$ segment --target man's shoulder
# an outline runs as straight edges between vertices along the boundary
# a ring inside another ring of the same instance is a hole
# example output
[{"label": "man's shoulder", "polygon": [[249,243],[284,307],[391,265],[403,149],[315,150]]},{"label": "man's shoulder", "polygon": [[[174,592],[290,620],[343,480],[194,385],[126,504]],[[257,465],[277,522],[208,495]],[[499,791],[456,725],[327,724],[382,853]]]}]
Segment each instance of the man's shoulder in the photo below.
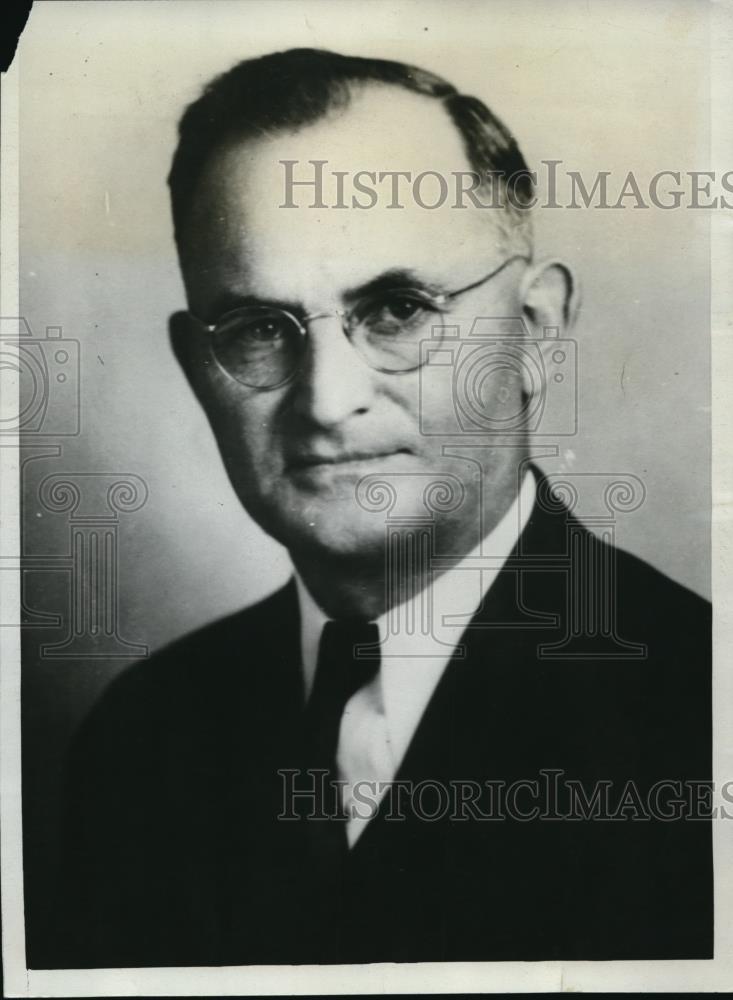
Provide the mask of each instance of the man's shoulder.
[{"label": "man's shoulder", "polygon": [[[712,635],[712,603],[643,559],[608,541],[593,535],[585,551],[574,558],[575,593],[569,588],[568,616],[578,615],[583,627],[600,634],[607,633],[618,642],[619,653],[637,663],[651,678],[661,670],[671,686],[675,676],[699,683],[707,680],[710,668]],[[637,647],[638,658],[633,654]]]},{"label": "man's shoulder", "polygon": [[[641,558],[617,545],[607,523],[594,531],[559,502],[552,511],[537,510],[527,532],[528,545],[520,549],[519,588],[508,588],[532,614],[543,613],[550,624],[519,635],[527,651],[527,672],[541,678],[557,715],[566,719],[569,730],[573,719],[588,719],[588,739],[597,743],[605,726],[610,748],[623,738],[636,745],[657,733],[664,746],[684,745],[687,738],[707,740],[711,694],[712,609],[711,603]],[[526,554],[528,568],[522,580],[521,560]],[[675,725],[675,741],[669,739],[669,728]]]},{"label": "man's shoulder", "polygon": [[[194,668],[204,662],[216,660],[218,664],[225,665],[233,658],[238,664],[252,660],[264,644],[271,652],[273,646],[288,646],[282,640],[297,630],[298,606],[294,582],[291,578],[284,586],[255,603],[233,613],[218,619],[182,636],[159,650],[147,662],[148,666],[154,666],[158,670],[180,669],[185,664]],[[142,667],[145,661],[137,665]]]},{"label": "man's shoulder", "polygon": [[[711,616],[710,602],[641,558],[628,552],[617,538],[613,523],[605,520],[594,526],[587,524],[562,502],[562,498],[546,493],[551,488],[546,485],[517,546],[519,555],[528,557],[529,568],[544,577],[549,590],[556,590],[558,572],[566,578],[567,588],[560,588],[586,602],[596,602],[598,612],[606,612],[617,620],[626,619],[630,624],[643,623],[648,629],[654,623],[671,633],[695,627],[709,628]],[[538,556],[537,566],[531,565]]]},{"label": "man's shoulder", "polygon": [[709,619],[711,607],[710,601],[675,580],[643,559],[619,547],[613,547],[604,542],[606,549],[612,551],[615,564],[615,573],[618,585],[618,599],[632,607],[645,608],[647,613],[666,609],[665,616],[682,612],[696,620]]},{"label": "man's shoulder", "polygon": [[699,645],[711,631],[711,603],[641,558],[625,550],[613,519],[605,518],[586,523],[572,505],[566,505],[564,495],[554,493],[549,479],[535,470],[539,485],[533,511],[517,543],[515,572],[520,575],[523,594],[535,600],[539,609],[571,621],[572,630],[585,629],[600,633],[616,629],[643,636],[640,640],[661,653],[679,643],[683,646]]},{"label": "man's shoulder", "polygon": [[219,704],[236,699],[245,708],[250,701],[292,676],[297,665],[298,620],[297,601],[294,585],[291,580],[284,587],[253,605],[214,621],[170,643],[147,659],[138,661],[121,672],[108,686],[87,720],[86,727],[98,729],[113,725],[116,719],[154,725],[162,718],[216,717]]}]

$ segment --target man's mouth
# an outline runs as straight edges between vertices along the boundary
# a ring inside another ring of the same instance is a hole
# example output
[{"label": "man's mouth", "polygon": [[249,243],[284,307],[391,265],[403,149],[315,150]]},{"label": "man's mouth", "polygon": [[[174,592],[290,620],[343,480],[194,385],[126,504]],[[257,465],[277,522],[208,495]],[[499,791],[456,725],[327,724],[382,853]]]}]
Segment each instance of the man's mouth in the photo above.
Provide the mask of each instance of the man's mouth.
[{"label": "man's mouth", "polygon": [[402,448],[367,450],[352,450],[337,452],[328,452],[306,451],[291,456],[288,461],[288,469],[292,471],[304,471],[332,467],[336,469],[350,465],[376,463],[388,460],[397,455],[404,455],[409,454],[408,449]]}]

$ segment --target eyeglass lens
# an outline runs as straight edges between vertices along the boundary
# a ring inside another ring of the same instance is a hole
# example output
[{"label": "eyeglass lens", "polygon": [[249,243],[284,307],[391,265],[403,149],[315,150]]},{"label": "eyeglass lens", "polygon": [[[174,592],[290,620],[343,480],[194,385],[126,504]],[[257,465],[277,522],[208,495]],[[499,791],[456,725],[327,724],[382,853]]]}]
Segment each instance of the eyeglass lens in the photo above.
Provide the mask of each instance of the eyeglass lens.
[{"label": "eyeglass lens", "polygon": [[[247,307],[229,313],[217,325],[212,335],[212,348],[219,365],[234,378],[246,385],[258,388],[272,388],[284,383],[298,371],[308,344],[304,326],[291,314],[272,307]],[[409,289],[369,298],[358,303],[344,320],[344,329],[353,346],[367,364],[376,369],[391,372],[409,371],[421,365],[421,342],[430,337],[433,344],[442,337],[443,317],[439,309],[427,296]]]}]

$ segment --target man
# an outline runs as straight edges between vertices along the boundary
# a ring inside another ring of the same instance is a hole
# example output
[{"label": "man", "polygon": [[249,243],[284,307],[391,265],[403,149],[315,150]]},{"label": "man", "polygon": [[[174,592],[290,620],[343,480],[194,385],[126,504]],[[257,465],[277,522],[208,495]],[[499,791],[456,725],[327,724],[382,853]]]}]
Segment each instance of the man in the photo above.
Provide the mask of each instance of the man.
[{"label": "man", "polygon": [[[169,181],[188,309],[170,320],[175,353],[210,421],[234,489],[251,518],[291,552],[295,579],[261,603],[180,641],[115,681],[82,730],[72,760],[57,961],[82,966],[474,960],[711,958],[712,954],[711,825],[688,799],[710,779],[709,609],[703,601],[638,560],[589,535],[528,460],[530,434],[567,352],[576,296],[571,273],[560,262],[534,260],[530,219],[532,184],[514,138],[483,104],[414,66],[297,49],[244,62],[213,82],[184,115]],[[440,178],[479,178],[459,191],[472,197],[444,198]],[[414,187],[398,188],[402,178],[434,178],[436,190]],[[377,194],[365,198],[362,171]]]}]

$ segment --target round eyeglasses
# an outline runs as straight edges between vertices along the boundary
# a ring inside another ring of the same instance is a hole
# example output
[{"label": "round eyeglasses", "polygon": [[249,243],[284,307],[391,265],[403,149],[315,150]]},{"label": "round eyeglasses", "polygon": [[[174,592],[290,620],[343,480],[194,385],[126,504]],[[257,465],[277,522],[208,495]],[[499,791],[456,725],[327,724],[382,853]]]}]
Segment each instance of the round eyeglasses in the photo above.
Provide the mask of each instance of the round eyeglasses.
[{"label": "round eyeglasses", "polygon": [[288,382],[299,370],[307,348],[307,324],[314,319],[336,316],[341,320],[343,331],[356,351],[371,368],[381,372],[395,374],[414,371],[426,362],[420,345],[429,338],[431,345],[436,346],[443,339],[447,304],[456,297],[479,287],[497,275],[514,261],[530,259],[521,254],[507,259],[489,274],[477,281],[456,291],[434,294],[422,289],[396,288],[364,295],[347,311],[335,311],[306,315],[299,319],[287,310],[267,305],[247,305],[227,312],[210,325],[191,313],[192,318],[203,326],[209,335],[212,354],[220,368],[229,376],[247,387],[259,389],[274,389]]}]

